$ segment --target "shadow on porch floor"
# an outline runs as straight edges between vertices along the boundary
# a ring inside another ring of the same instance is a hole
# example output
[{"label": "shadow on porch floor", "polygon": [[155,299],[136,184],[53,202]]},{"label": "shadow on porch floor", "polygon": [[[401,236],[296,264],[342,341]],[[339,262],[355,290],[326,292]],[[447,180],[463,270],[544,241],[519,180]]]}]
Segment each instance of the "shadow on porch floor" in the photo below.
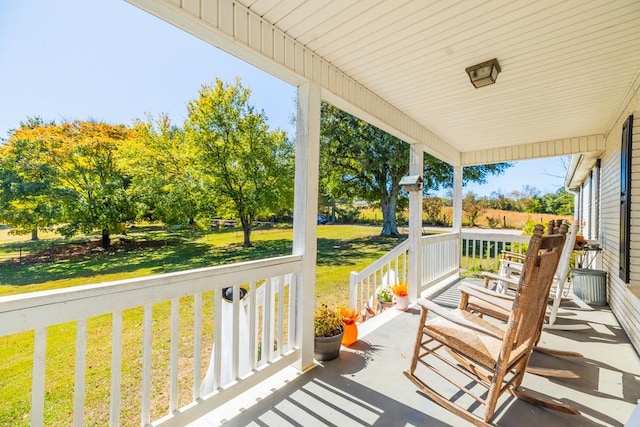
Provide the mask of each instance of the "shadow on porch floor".
[{"label": "shadow on porch floor", "polygon": [[[389,320],[365,335],[350,348],[343,348],[339,358],[325,363],[303,374],[299,374],[261,398],[243,401],[246,408],[240,412],[219,412],[195,422],[193,426],[353,426],[461,426],[470,424],[445,410],[420,393],[401,373],[409,364],[419,313],[417,309],[411,308],[403,313],[389,313]],[[531,364],[541,366],[572,370],[579,375],[579,379],[547,378],[527,373],[523,385],[527,388],[553,397],[574,406],[582,412],[580,416],[566,415],[531,405],[508,396],[501,398],[494,424],[502,426],[534,427],[573,426],[623,426],[640,398],[640,359],[607,306],[585,310],[568,303],[561,311],[561,322],[589,324],[589,329],[574,331],[544,330],[540,345],[581,352],[585,358],[563,358],[534,353]],[[451,289],[438,297],[435,301],[448,305],[455,304],[457,292],[455,284]]]}]

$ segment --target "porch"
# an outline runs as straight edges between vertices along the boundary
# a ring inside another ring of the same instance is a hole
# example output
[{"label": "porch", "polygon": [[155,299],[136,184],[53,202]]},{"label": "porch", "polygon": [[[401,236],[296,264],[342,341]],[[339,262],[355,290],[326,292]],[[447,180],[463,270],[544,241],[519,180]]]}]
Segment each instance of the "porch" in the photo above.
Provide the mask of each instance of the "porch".
[{"label": "porch", "polygon": [[[302,321],[304,313],[313,313],[313,307],[299,297],[303,292],[301,256],[283,257],[114,282],[0,298],[0,335],[7,349],[26,334],[33,342],[24,355],[15,349],[3,363],[11,378],[2,378],[4,386],[15,386],[16,402],[10,411],[18,411],[25,423],[36,426],[75,421],[73,425],[219,425],[224,419],[235,425],[389,425],[400,419],[406,425],[459,425],[462,421],[419,394],[401,373],[408,365],[415,333],[418,310],[387,310],[360,325],[360,341],[351,348],[343,348],[340,359],[312,367],[301,363],[303,354],[313,354],[313,342],[304,342],[310,327]],[[640,359],[610,309],[568,304],[562,308],[558,322],[589,324],[587,331],[545,331],[542,345],[555,348],[568,348],[585,354],[584,359],[565,359],[535,354],[534,363],[575,371],[580,379],[547,379],[527,374],[524,385],[534,390],[566,401],[584,413],[579,420],[509,399],[502,402],[497,420],[499,425],[523,425],[523,413],[531,416],[531,425],[544,421],[546,425],[623,425],[640,397]],[[420,239],[420,293],[446,306],[456,306],[458,296],[455,282],[461,269],[485,269],[497,264],[500,248],[517,249],[525,237],[506,233],[472,233],[466,231],[425,236]],[[409,252],[405,242],[363,271],[352,275],[351,298],[361,306],[391,268],[404,278],[408,274]],[[16,358],[29,358],[30,371],[18,372],[10,368]],[[230,288],[239,296],[242,288],[248,290],[246,299],[228,302],[223,297]],[[71,354],[69,367],[60,367],[62,354]],[[71,330],[61,342],[59,330]],[[67,391],[56,397],[56,386]],[[88,357],[100,353],[99,361]]]},{"label": "porch", "polygon": [[[317,367],[305,373],[287,371],[264,387],[225,405],[197,421],[192,426],[271,426],[358,425],[377,426],[408,425],[451,426],[470,425],[422,395],[401,373],[409,366],[419,313],[413,306],[407,311],[388,310],[369,324],[361,324],[361,336],[358,342],[349,348],[343,347],[339,358],[328,362],[318,363]],[[527,374],[523,383],[526,388],[555,398],[573,406],[581,412],[580,416],[567,415],[537,407],[511,397],[502,397],[494,423],[501,426],[623,426],[640,398],[640,359],[608,307],[592,307],[568,303],[563,306],[561,322],[588,324],[590,328],[576,331],[544,330],[541,345],[554,348],[571,349],[583,354],[585,358],[563,358],[534,353],[531,363],[538,366],[571,370],[579,375],[579,379],[548,378]],[[455,284],[435,300],[446,307],[459,297]],[[439,388],[444,381],[433,376]]]}]

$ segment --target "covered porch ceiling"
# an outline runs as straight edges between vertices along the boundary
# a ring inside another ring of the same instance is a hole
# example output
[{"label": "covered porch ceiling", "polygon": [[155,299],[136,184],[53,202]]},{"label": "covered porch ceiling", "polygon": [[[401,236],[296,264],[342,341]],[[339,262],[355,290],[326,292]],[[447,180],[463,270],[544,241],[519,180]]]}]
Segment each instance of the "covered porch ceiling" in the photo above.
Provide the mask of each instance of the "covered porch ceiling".
[{"label": "covered porch ceiling", "polygon": [[[308,80],[320,83],[324,99],[412,143],[421,143],[428,153],[460,166],[581,153],[597,153],[604,149],[604,138],[640,84],[640,3],[636,0],[498,0],[494,1],[382,0],[324,1],[278,0],[128,0],[142,8],[243,59],[291,83],[296,85]],[[477,89],[472,86],[464,68],[496,57],[502,69],[495,84]]]}]

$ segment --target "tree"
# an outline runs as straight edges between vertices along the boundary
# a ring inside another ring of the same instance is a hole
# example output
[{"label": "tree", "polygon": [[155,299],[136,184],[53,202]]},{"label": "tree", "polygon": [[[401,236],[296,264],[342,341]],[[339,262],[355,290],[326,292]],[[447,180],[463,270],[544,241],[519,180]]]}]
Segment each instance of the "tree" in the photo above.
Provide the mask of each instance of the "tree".
[{"label": "tree", "polygon": [[49,229],[59,221],[61,212],[55,184],[55,175],[50,162],[50,152],[44,141],[28,139],[33,129],[22,125],[18,131],[13,131],[7,143],[0,147],[0,220],[14,228],[12,232],[19,234],[25,234],[31,232],[33,241],[38,239],[38,229]]},{"label": "tree", "polygon": [[487,199],[483,198],[477,198],[473,192],[468,192],[462,201],[462,208],[467,216],[472,227],[476,225],[475,222],[479,217],[485,213],[488,207]]},{"label": "tree", "polygon": [[17,143],[25,157],[33,160],[29,180],[36,176],[35,181],[24,180],[29,184],[28,194],[38,198],[37,202],[21,207],[23,216],[26,216],[34,205],[40,208],[39,212],[46,211],[48,220],[66,223],[57,230],[67,238],[79,232],[91,232],[98,228],[102,233],[101,247],[108,248],[110,244],[110,234],[120,228],[122,223],[133,218],[133,211],[126,194],[129,177],[119,169],[117,155],[118,147],[131,136],[130,131],[123,125],[117,126],[93,122],[72,121],[58,125],[52,124],[36,125],[32,127],[23,127],[15,131],[12,137]]},{"label": "tree", "polygon": [[[382,236],[398,236],[396,213],[401,193],[399,182],[401,178],[409,173],[409,145],[395,137],[326,103],[323,102],[321,120],[321,193],[334,200],[359,198],[374,203],[379,203],[383,216]],[[424,184],[424,194],[438,189],[451,187],[453,182],[453,167],[425,153],[423,170]],[[463,168],[463,182],[485,183],[487,176],[501,173],[512,164],[506,163]]]},{"label": "tree", "polygon": [[137,121],[134,126],[135,137],[123,150],[123,161],[126,165],[126,169],[131,176],[131,184],[128,189],[132,199],[137,202],[138,217],[161,221],[168,225],[184,225],[195,226],[197,218],[207,216],[211,219],[213,212],[212,189],[205,175],[201,174],[197,166],[198,158],[196,147],[186,141],[184,130],[172,125],[168,116],[164,115],[155,120],[149,118],[149,122]]},{"label": "tree", "polygon": [[199,97],[188,104],[188,118],[185,124],[186,136],[198,147],[201,171],[210,176],[221,204],[220,209],[226,209],[241,221],[244,237],[244,246],[252,247],[250,238],[252,223],[258,216],[273,214],[293,205],[293,188],[292,147],[283,130],[269,131],[264,112],[255,110],[249,103],[250,90],[243,88],[238,78],[232,85],[225,84],[217,78],[215,85],[204,85],[199,92]]},{"label": "tree", "polygon": [[446,206],[446,202],[444,198],[427,196],[423,198],[422,205],[423,203],[423,211],[425,214],[428,222],[432,224],[437,224],[441,221],[442,217],[442,208]]},{"label": "tree", "polygon": [[120,147],[132,137],[132,132],[123,125],[112,125],[90,121],[75,121],[63,123],[51,129],[54,142],[52,159],[55,166],[58,183],[64,190],[63,205],[63,220],[66,224],[58,229],[66,238],[81,232],[90,233],[97,229],[101,231],[101,247],[109,249],[111,234],[120,231],[125,222],[135,219],[134,210],[126,192],[130,179],[120,166],[118,156]]},{"label": "tree", "polygon": [[408,172],[409,147],[398,139],[326,103],[322,103],[321,122],[321,186],[332,200],[343,199],[352,200],[356,197],[372,202],[379,202],[383,217],[382,235],[398,235],[396,220],[396,207],[400,191],[399,180]]},{"label": "tree", "polygon": [[38,129],[55,125],[54,121],[46,121],[38,116],[32,116],[19,123],[19,128],[10,130],[8,142],[0,148],[0,219],[13,227],[12,233],[19,234],[25,234],[31,232],[32,240],[38,240],[38,229],[49,230],[59,221],[61,212],[59,200],[60,191],[55,187],[55,173],[50,162],[50,150],[47,142],[30,137],[38,133]]},{"label": "tree", "polygon": [[506,211],[514,210],[514,201],[506,196],[501,190],[491,192],[489,203],[489,207],[499,210],[508,210]]},{"label": "tree", "polygon": [[574,196],[570,193],[566,191],[564,187],[560,187],[555,193],[549,193],[542,196],[542,203],[544,206],[544,212],[562,215],[569,215],[573,214],[574,206]]}]

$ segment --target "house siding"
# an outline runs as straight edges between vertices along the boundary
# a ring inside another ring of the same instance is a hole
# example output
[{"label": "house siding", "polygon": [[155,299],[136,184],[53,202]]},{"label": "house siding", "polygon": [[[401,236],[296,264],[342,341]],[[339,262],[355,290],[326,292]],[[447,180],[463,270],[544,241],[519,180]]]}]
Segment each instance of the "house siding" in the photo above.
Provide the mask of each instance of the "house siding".
[{"label": "house siding", "polygon": [[[600,230],[594,230],[592,223],[597,212],[592,209],[583,209],[579,214],[578,219],[588,225],[585,230],[600,237],[603,248],[602,255],[602,268],[607,271],[608,299],[610,307],[629,337],[636,351],[640,354],[640,185],[640,90],[636,92],[606,137],[605,150],[601,159],[600,194],[600,214],[598,219]],[[619,263],[620,186],[621,134],[623,124],[630,114],[634,114],[631,178],[631,201],[630,280],[628,284],[623,282],[618,275]],[[594,206],[597,195],[589,192],[594,174],[585,183],[581,191],[586,206]]]}]

